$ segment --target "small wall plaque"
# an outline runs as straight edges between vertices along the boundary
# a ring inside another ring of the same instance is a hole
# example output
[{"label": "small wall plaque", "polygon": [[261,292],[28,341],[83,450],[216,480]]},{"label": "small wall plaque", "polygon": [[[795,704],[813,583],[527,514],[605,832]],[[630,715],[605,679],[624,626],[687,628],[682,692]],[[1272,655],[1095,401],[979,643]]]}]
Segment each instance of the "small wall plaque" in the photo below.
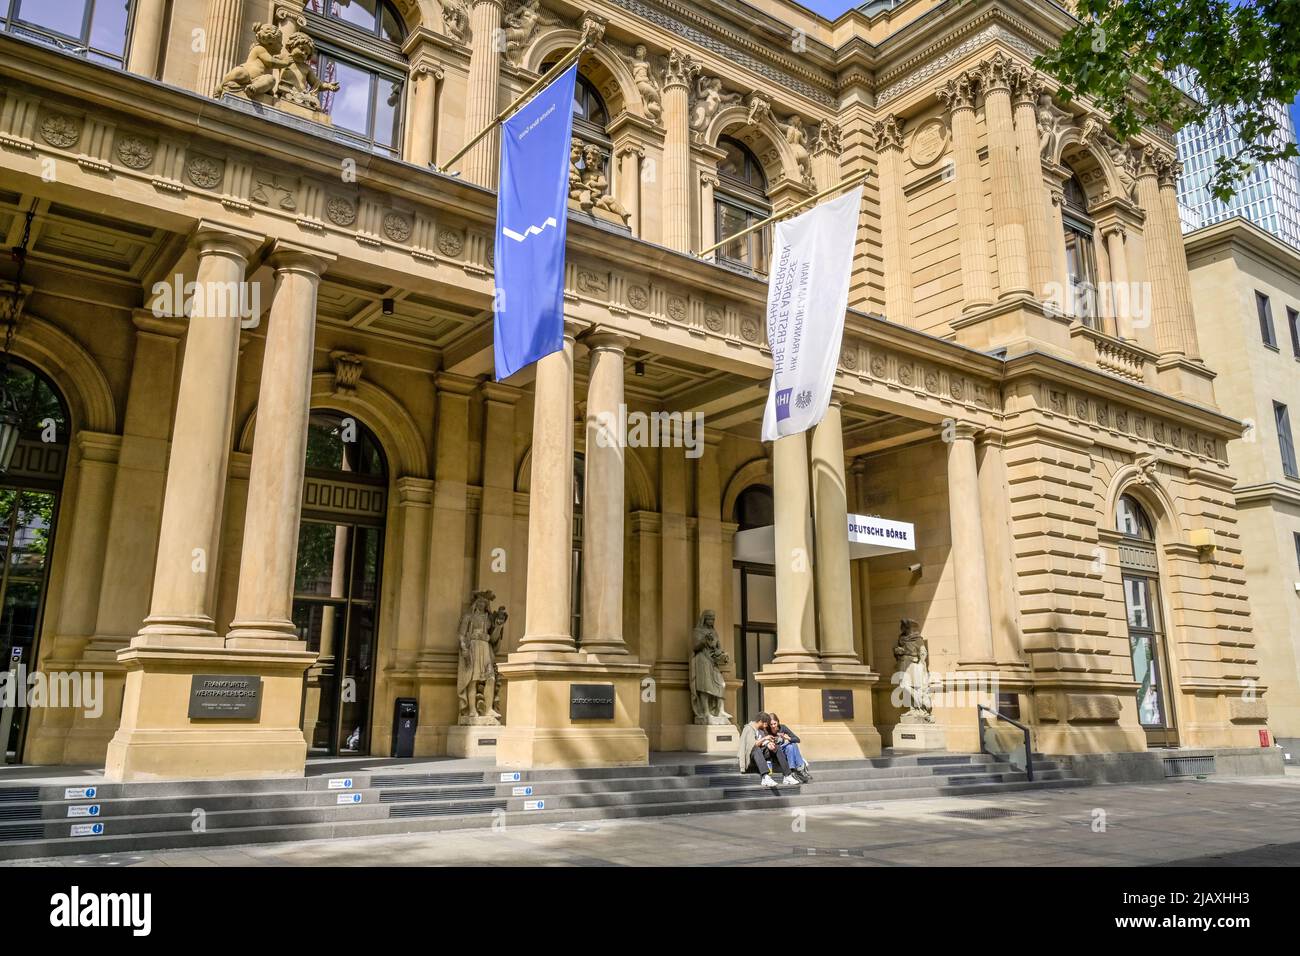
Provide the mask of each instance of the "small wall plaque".
[{"label": "small wall plaque", "polygon": [[230,719],[257,720],[260,715],[262,680],[260,676],[216,674],[206,675],[196,674],[192,677],[188,715],[189,719]]},{"label": "small wall plaque", "polygon": [[614,720],[614,684],[570,684],[570,720]]},{"label": "small wall plaque", "polygon": [[854,718],[853,694],[851,690],[844,690],[822,689],[822,720],[844,720]]}]

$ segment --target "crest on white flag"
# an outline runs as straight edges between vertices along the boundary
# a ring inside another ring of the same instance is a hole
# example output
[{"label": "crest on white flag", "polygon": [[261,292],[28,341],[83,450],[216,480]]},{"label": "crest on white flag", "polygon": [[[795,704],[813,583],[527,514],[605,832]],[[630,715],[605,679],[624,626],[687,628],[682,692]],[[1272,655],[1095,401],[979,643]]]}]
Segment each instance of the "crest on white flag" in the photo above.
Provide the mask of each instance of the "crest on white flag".
[{"label": "crest on white flag", "polygon": [[842,340],[862,192],[861,185],[850,192],[776,225],[770,272],[767,318],[768,340],[773,359],[773,372],[762,428],[762,440],[769,441],[808,430],[823,418],[829,403]]}]

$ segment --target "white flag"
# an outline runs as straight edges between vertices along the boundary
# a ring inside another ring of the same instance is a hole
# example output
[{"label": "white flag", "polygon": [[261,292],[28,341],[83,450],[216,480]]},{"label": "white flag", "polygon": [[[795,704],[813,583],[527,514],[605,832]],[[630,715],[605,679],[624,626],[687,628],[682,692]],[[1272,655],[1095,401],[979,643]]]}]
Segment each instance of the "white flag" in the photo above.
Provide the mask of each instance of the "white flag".
[{"label": "white flag", "polygon": [[776,225],[770,277],[767,322],[773,361],[773,373],[762,428],[763,442],[808,430],[822,419],[829,405],[841,344],[862,193],[861,186],[850,193]]}]

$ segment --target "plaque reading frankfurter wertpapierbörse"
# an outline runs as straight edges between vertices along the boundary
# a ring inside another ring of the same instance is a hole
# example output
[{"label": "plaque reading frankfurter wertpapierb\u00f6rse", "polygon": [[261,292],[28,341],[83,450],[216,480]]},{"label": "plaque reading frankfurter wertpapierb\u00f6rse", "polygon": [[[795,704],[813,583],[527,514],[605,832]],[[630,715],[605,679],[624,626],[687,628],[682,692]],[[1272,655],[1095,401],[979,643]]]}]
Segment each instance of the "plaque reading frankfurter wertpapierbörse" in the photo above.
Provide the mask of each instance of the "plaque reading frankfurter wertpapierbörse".
[{"label": "plaque reading frankfurter wertpapierb\u00f6rse", "polygon": [[854,715],[853,695],[851,690],[844,690],[822,689],[822,711],[823,720],[846,719],[852,719]]},{"label": "plaque reading frankfurter wertpapierb\u00f6rse", "polygon": [[614,684],[570,684],[570,720],[613,720],[615,715],[614,706]]},{"label": "plaque reading frankfurter wertpapierb\u00f6rse", "polygon": [[197,674],[192,676],[188,717],[192,719],[257,719],[260,714],[262,679],[257,676],[233,675],[205,675]]}]

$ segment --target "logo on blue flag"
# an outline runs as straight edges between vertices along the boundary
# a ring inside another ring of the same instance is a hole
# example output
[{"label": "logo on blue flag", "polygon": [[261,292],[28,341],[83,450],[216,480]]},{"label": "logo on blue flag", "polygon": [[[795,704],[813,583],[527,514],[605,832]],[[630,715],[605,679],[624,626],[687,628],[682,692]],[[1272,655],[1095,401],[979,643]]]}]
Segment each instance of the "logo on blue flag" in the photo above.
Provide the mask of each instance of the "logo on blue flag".
[{"label": "logo on blue flag", "polygon": [[563,298],[570,142],[577,67],[575,63],[502,125],[495,264],[494,345],[496,380],[505,379],[524,367],[563,347]]}]

